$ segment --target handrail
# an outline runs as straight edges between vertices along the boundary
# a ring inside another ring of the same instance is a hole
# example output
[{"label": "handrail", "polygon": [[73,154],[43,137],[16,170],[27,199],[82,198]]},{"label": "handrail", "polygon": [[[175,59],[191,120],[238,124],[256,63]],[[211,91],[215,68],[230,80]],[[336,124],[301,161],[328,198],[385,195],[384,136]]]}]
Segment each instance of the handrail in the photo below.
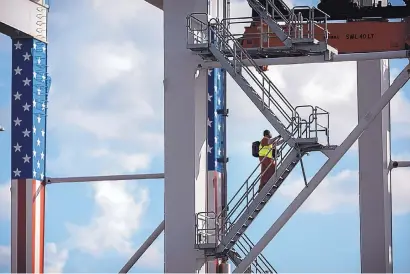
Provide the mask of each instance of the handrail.
[{"label": "handrail", "polygon": [[[230,62],[234,66],[238,63],[242,65],[241,67],[245,70],[252,79],[259,87],[262,91],[262,97],[267,97],[269,104],[272,103],[288,122],[292,124],[292,117],[297,116],[297,114],[294,109],[294,108],[267,76],[259,67],[255,62],[251,56],[244,50],[235,37],[231,34],[227,28],[216,19],[210,19],[210,31],[214,31],[212,34],[219,38],[216,44],[223,43],[224,47],[219,49],[223,51],[228,49],[235,58]],[[252,73],[248,67],[243,64],[242,59],[248,60],[262,78],[260,81],[256,76]],[[287,107],[291,114],[290,114],[279,105],[273,97],[271,93],[271,88],[278,97],[284,104]],[[233,43],[233,47],[229,45],[229,41]],[[265,82],[267,83],[268,89],[265,88]],[[266,103],[265,102],[262,98],[262,102]],[[222,36],[225,35],[226,37]]]},{"label": "handrail", "polygon": [[[274,267],[270,264],[266,257],[261,253],[260,253],[255,261],[252,262],[251,266],[253,266],[257,271],[254,273],[266,273],[261,266],[262,265],[258,263],[257,259],[259,259],[263,265],[264,266],[266,267],[270,274],[272,270],[274,273],[278,273],[277,272]],[[254,244],[245,233],[243,233],[236,243],[236,245],[241,252],[246,256],[255,245]],[[228,219],[227,223],[231,224],[231,223]]]},{"label": "handrail", "polygon": [[[249,178],[253,176],[260,165],[260,162],[257,167],[244,183],[242,185],[240,188],[230,200],[227,207],[225,207],[225,211],[229,208],[229,212],[226,215],[225,220],[231,220],[231,224],[235,222],[240,218],[241,214],[245,212],[248,208],[250,204],[255,198],[258,193],[255,188],[264,173],[258,173],[257,177],[249,185]],[[292,150],[285,142],[277,151],[276,160],[276,168],[279,168]],[[225,222],[224,225],[226,226],[224,230],[225,234],[229,232],[233,225],[230,225]],[[234,204],[233,208],[230,208],[229,205],[234,202],[236,197],[239,197],[238,201]],[[283,151],[287,148],[290,148],[284,154]],[[242,191],[244,193],[239,195]],[[223,216],[221,212],[220,216]],[[244,191],[241,190],[244,189]]]}]

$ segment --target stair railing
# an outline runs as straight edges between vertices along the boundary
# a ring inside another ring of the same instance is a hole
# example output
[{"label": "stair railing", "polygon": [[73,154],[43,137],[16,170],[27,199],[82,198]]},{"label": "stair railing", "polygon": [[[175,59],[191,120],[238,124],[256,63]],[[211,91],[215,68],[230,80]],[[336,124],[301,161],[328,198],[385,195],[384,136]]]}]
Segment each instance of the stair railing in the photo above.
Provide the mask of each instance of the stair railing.
[{"label": "stair railing", "polygon": [[[225,218],[223,234],[227,234],[229,232],[233,225],[240,217],[249,207],[258,194],[257,188],[259,188],[259,184],[260,180],[266,171],[262,173],[259,169],[261,165],[261,160],[259,163],[233,196],[228,203],[223,212],[217,215],[220,218],[225,215]],[[284,161],[287,155],[289,155],[292,149],[285,143],[277,148],[276,153],[276,168],[279,168]],[[254,180],[250,179],[255,175],[257,176]],[[272,163],[267,167],[269,168],[273,163]],[[229,223],[225,222],[230,219]],[[262,158],[265,159],[266,157]]]},{"label": "stair railing", "polygon": [[[242,255],[243,257],[244,256],[248,255],[250,251],[255,245],[245,233],[243,233],[236,243],[234,247],[230,249],[232,250],[231,251],[236,253],[236,254],[240,255],[241,259],[243,259]],[[254,273],[267,273],[264,271],[268,271],[270,273],[277,273],[277,272],[274,267],[270,264],[266,257],[261,253],[260,253],[256,259],[252,262],[251,267],[253,271],[251,272]],[[236,250],[240,251],[243,255],[239,254]],[[227,222],[230,223],[230,221]]]},{"label": "stair railing", "polygon": [[[251,56],[242,47],[235,37],[227,30],[225,26],[216,19],[211,19],[210,24],[210,30],[214,38],[210,41],[215,47],[223,53],[233,56],[231,59],[228,55],[226,58],[230,61],[230,63],[237,73],[244,77],[243,73],[245,72],[248,77],[252,79],[262,92],[260,96],[262,99],[263,107],[267,107],[272,111],[271,105],[285,118],[286,122],[297,126],[292,123],[298,119],[291,119],[294,117],[298,117],[298,114],[290,103],[272,82],[269,78],[255,62]],[[244,64],[242,60],[247,60],[261,77],[259,80],[249,67]]]},{"label": "stair railing", "polygon": [[218,244],[219,238],[220,240],[220,235],[218,234],[220,230],[217,216],[215,212],[199,212],[196,214],[195,229],[195,233],[196,237],[195,242],[197,246],[202,245],[208,245],[208,248],[216,248]]}]

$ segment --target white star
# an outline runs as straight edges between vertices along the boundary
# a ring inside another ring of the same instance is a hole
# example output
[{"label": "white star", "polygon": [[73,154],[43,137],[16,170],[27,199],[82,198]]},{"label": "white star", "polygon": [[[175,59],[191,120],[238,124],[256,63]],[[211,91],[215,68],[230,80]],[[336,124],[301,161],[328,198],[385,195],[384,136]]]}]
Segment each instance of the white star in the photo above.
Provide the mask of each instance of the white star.
[{"label": "white star", "polygon": [[37,173],[34,168],[33,170],[33,177],[36,177]]},{"label": "white star", "polygon": [[25,157],[22,157],[24,161],[24,163],[27,163],[25,162],[30,163],[30,158],[32,157],[29,157],[26,153]]},{"label": "white star", "polygon": [[37,94],[40,95],[41,93],[41,89],[37,89]]},{"label": "white star", "polygon": [[218,92],[218,86],[216,85],[214,85],[214,91],[216,95]]},{"label": "white star", "polygon": [[24,60],[24,61],[29,60],[30,60],[31,55],[30,54],[29,55],[27,51],[24,56],[23,54]]},{"label": "white star", "polygon": [[42,48],[44,54],[46,51],[46,47],[44,46]]},{"label": "white star", "polygon": [[210,153],[212,152],[212,147],[208,145],[210,144],[207,144],[207,145],[207,152]]},{"label": "white star", "polygon": [[28,105],[26,101],[25,105],[23,105],[24,111],[30,111],[30,106],[32,105]]},{"label": "white star", "polygon": [[41,59],[39,58],[38,57],[37,62],[40,66],[41,62]]},{"label": "white star", "polygon": [[34,98],[33,103],[33,108],[37,107],[36,106],[36,102]]},{"label": "white star", "polygon": [[221,101],[219,97],[217,101],[218,107],[221,103]]},{"label": "white star", "polygon": [[208,101],[210,102],[212,98],[212,95],[208,93]]},{"label": "white star", "polygon": [[218,156],[221,155],[221,149],[218,149]]},{"label": "white star", "polygon": [[21,147],[18,142],[14,147],[15,148],[15,152],[20,151],[21,152],[22,145]]},{"label": "white star", "polygon": [[42,151],[41,154],[40,153],[41,156],[42,161],[44,158],[44,153]]},{"label": "white star", "polygon": [[16,47],[15,50],[20,49],[21,49],[22,44],[21,44],[18,40],[17,43],[13,45]]},{"label": "white star", "polygon": [[214,115],[216,118],[218,114],[216,110],[214,111]]},{"label": "white star", "polygon": [[14,172],[13,170],[14,174],[15,177],[20,177],[20,175],[21,171],[17,168]]},{"label": "white star", "polygon": [[35,49],[36,51],[37,45],[35,41],[33,44],[33,49]]},{"label": "white star", "polygon": [[37,73],[35,72],[33,72],[33,78],[36,79]]},{"label": "white star", "polygon": [[45,135],[45,131],[43,130],[41,130],[41,134],[43,138]]},{"label": "white star", "polygon": [[37,161],[37,169],[40,169],[40,163],[41,162]]},{"label": "white star", "polygon": [[213,69],[208,69],[208,76],[211,76],[212,70]]},{"label": "white star", "polygon": [[42,172],[40,175],[41,180],[43,180],[44,176],[44,174]]},{"label": "white star", "polygon": [[217,75],[217,79],[220,80],[221,78],[221,73],[218,73]]},{"label": "white star", "polygon": [[24,134],[24,137],[29,137],[29,135],[31,131],[28,131],[27,127],[25,130],[26,131],[21,132]]},{"label": "white star", "polygon": [[42,111],[44,111],[46,106],[43,102],[41,106],[42,107]]},{"label": "white star", "polygon": [[21,95],[18,91],[13,95],[15,98],[15,100],[20,100],[20,99],[22,95],[22,93]]},{"label": "white star", "polygon": [[208,117],[207,119],[207,123],[208,127],[212,127],[212,122]]},{"label": "white star", "polygon": [[16,69],[14,69],[15,73],[15,75],[19,74],[20,76],[21,74],[22,69],[18,68],[20,67],[18,65]]},{"label": "white star", "polygon": [[218,131],[222,130],[221,129],[221,125],[219,123],[218,125]]},{"label": "white star", "polygon": [[33,126],[33,134],[36,134],[36,128],[37,127]]},{"label": "white star", "polygon": [[27,77],[25,78],[27,79],[23,80],[24,84],[24,86],[30,86],[31,79],[30,81]]},{"label": "white star", "polygon": [[218,137],[216,135],[214,138],[214,142],[217,143],[218,141]]},{"label": "white star", "polygon": [[40,146],[40,142],[41,143],[38,137],[37,142],[37,146]]},{"label": "white star", "polygon": [[45,82],[46,78],[44,74],[42,76],[42,82]]},{"label": "white star", "polygon": [[17,117],[15,121],[14,119],[15,126],[18,126],[16,125],[20,126],[20,123],[23,121],[21,120]]},{"label": "white star", "polygon": [[37,116],[37,120],[39,124],[41,121],[41,117],[39,116]]},{"label": "white star", "polygon": [[36,152],[37,151],[33,150],[33,157],[36,157]]}]

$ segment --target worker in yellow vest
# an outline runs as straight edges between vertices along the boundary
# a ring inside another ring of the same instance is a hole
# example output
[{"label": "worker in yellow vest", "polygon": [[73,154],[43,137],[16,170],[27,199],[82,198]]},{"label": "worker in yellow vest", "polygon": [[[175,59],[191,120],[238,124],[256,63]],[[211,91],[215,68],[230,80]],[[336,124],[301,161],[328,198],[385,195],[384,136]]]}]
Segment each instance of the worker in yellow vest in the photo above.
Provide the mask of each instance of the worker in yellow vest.
[{"label": "worker in yellow vest", "polygon": [[261,164],[261,176],[258,193],[262,189],[264,185],[268,182],[275,172],[275,164],[276,166],[275,158],[276,146],[281,144],[284,141],[279,139],[282,137],[280,135],[274,138],[272,136],[269,130],[264,130],[262,139],[259,146],[259,160]]}]

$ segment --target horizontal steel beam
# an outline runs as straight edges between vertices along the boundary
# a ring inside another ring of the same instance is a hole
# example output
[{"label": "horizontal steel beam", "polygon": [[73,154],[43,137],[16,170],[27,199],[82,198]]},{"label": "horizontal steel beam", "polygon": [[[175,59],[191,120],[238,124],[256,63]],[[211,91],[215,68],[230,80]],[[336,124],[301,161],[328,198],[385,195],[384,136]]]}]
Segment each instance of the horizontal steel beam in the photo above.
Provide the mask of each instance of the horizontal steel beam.
[{"label": "horizontal steel beam", "polygon": [[163,0],[145,0],[145,1],[154,6],[162,10],[163,10]]},{"label": "horizontal steel beam", "polygon": [[120,271],[119,273],[128,273],[128,272],[142,256],[165,229],[165,221],[163,220],[147,239],[128,261]]},{"label": "horizontal steel beam", "polygon": [[13,38],[17,38],[30,36],[43,42],[47,42],[47,27],[48,5],[42,5],[42,1],[16,0],[0,0],[0,32]]},{"label": "horizontal steel beam", "polygon": [[410,167],[410,161],[391,161],[390,166],[390,170],[395,168],[404,167]]},{"label": "horizontal steel beam", "polygon": [[61,183],[87,182],[98,181],[108,181],[129,180],[133,180],[156,179],[163,179],[164,177],[164,173],[157,173],[153,174],[145,174],[123,175],[118,175],[98,176],[76,177],[53,178],[49,177],[46,178],[46,184]]},{"label": "horizontal steel beam", "polygon": [[[387,59],[397,59],[408,58],[410,55],[410,51],[406,50],[401,50],[399,51],[373,52],[369,53],[361,53],[341,54],[333,55],[330,60],[325,60],[324,56],[312,56],[290,57],[266,58],[258,59],[254,59],[255,63],[259,66],[280,65],[304,64],[317,63],[330,63],[335,62],[358,61],[370,60]],[[221,66],[219,62],[215,61],[203,61],[202,67],[207,69],[212,68],[220,68]],[[252,66],[246,59],[242,62],[247,66]]]}]

